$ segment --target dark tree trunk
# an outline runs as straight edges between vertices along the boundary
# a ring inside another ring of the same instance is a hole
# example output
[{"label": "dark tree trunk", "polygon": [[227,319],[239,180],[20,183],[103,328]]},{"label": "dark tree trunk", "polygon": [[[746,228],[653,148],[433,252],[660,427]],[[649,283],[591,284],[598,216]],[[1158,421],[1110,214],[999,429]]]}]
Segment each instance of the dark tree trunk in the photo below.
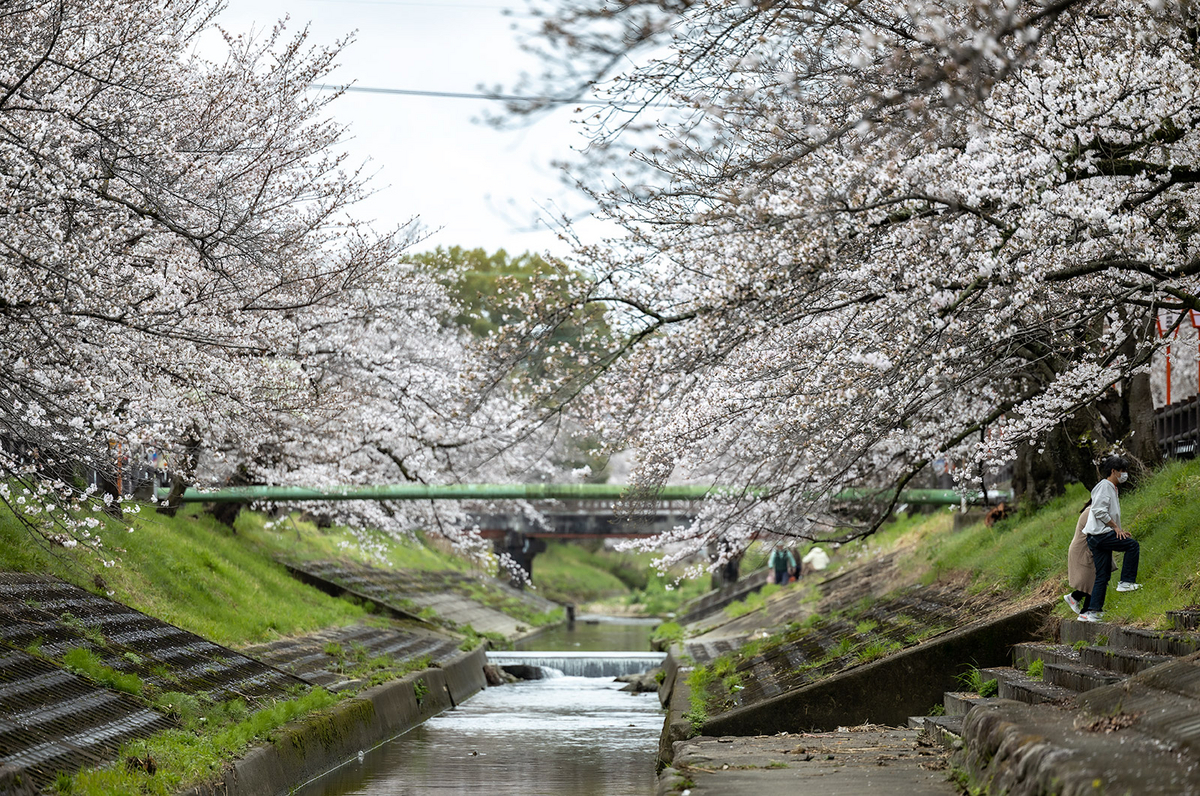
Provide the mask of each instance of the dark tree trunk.
[{"label": "dark tree trunk", "polygon": [[182,503],[182,496],[194,477],[198,461],[200,446],[199,436],[193,432],[184,442],[182,459],[179,463],[179,467],[172,470],[171,488],[168,497],[159,507],[159,512],[167,516],[175,516]]},{"label": "dark tree trunk", "polygon": [[1082,410],[1055,426],[1043,440],[1020,445],[1014,466],[1013,485],[1014,494],[1023,505],[1037,507],[1063,493],[1067,484],[1079,481],[1090,487],[1098,478],[1097,468],[1093,462],[1095,455],[1093,444],[1096,415],[1091,410]]}]

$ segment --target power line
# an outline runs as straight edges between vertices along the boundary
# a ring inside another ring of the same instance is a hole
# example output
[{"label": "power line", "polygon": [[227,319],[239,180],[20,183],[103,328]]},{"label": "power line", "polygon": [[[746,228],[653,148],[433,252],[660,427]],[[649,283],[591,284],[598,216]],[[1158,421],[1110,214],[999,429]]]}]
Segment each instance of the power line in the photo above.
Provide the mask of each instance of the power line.
[{"label": "power line", "polygon": [[321,90],[336,90],[352,92],[462,99],[479,99],[497,101],[518,101],[548,104],[571,104],[597,100],[590,100],[580,97],[568,97],[564,98],[484,93],[474,93],[416,90],[358,86],[340,86],[325,84],[311,84],[310,88]]},{"label": "power line", "polygon": [[325,84],[310,84],[310,89],[440,98],[527,102],[548,105],[580,104],[601,105],[619,109],[638,109],[646,107],[673,108],[679,109],[691,107],[686,105],[662,101],[643,103],[624,101],[608,101],[594,97],[556,97],[483,93],[454,92],[359,86],[354,85],[344,86]]}]

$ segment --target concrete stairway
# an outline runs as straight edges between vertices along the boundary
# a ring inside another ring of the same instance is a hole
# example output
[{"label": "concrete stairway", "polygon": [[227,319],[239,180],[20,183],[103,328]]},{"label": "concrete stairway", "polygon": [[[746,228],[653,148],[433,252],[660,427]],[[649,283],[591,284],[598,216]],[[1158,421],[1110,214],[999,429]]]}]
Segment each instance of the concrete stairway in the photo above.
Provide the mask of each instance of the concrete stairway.
[{"label": "concrete stairway", "polygon": [[[980,669],[982,682],[996,681],[994,696],[954,692],[943,695],[943,715],[910,718],[909,726],[923,728],[948,748],[958,752],[960,764],[991,792],[1038,793],[1094,793],[1099,781],[1105,793],[1174,794],[1200,793],[1200,634],[1180,631],[1156,631],[1110,624],[1061,621],[1052,642],[1016,644],[1013,649],[1013,666]],[[1175,624],[1192,630],[1187,618],[1170,617]]]}]

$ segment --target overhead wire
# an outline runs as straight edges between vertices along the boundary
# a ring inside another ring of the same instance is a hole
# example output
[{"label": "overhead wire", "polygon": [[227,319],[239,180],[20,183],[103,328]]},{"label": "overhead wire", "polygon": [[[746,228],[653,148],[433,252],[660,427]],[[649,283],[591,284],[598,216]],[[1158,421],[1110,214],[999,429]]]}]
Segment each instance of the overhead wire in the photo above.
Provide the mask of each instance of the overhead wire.
[{"label": "overhead wire", "polygon": [[466,92],[457,92],[376,87],[350,85],[310,84],[310,89],[408,96],[460,99],[472,99],[511,102],[527,102],[545,105],[562,105],[567,104],[590,105],[603,105],[616,108],[639,107],[656,107],[683,108],[690,107],[682,104],[657,101],[648,103],[624,102],[614,102],[595,97],[559,97]]},{"label": "overhead wire", "polygon": [[333,90],[353,92],[464,99],[478,99],[498,101],[519,101],[549,104],[566,104],[588,102],[601,102],[597,99],[589,100],[582,97],[545,97],[488,93],[454,92],[359,86],[341,86],[326,84],[311,84],[310,88],[321,90]]}]

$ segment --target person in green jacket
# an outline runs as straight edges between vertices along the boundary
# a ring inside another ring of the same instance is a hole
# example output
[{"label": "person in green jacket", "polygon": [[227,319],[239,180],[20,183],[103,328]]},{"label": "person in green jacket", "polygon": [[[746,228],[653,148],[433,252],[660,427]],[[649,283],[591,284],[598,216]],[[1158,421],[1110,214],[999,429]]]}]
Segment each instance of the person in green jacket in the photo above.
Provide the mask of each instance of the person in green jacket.
[{"label": "person in green jacket", "polygon": [[791,551],[779,544],[772,552],[768,561],[768,566],[774,570],[774,583],[782,585],[789,583],[789,574],[796,566],[796,560]]}]

